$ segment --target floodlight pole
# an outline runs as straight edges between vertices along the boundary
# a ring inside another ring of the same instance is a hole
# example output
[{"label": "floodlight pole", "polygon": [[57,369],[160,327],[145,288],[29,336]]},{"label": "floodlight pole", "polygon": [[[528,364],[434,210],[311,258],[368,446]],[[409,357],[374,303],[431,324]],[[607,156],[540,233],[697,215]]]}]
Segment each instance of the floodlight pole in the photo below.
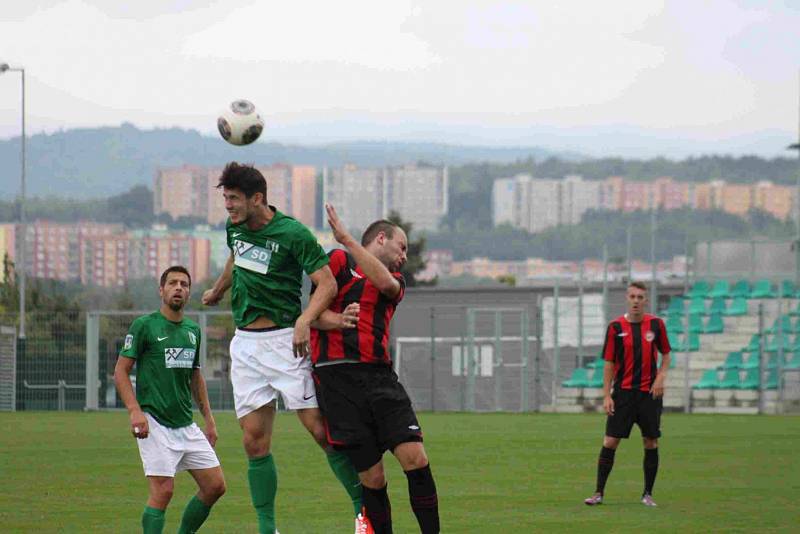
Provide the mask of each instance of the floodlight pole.
[{"label": "floodlight pole", "polygon": [[[796,263],[795,268],[795,285],[800,287],[800,103],[799,101],[798,116],[798,142],[787,147],[788,150],[797,150],[798,154],[798,168],[796,174],[796,183],[794,207],[794,212],[796,229],[796,233],[794,246]],[[799,84],[798,93],[800,102],[800,86]],[[800,71],[798,79],[800,80]]]},{"label": "floodlight pole", "polygon": [[25,266],[26,244],[26,208],[25,204],[26,196],[26,147],[25,110],[25,70],[21,67],[11,67],[6,63],[0,63],[0,75],[8,71],[21,73],[21,168],[20,211],[19,218],[20,222],[19,243],[18,248],[19,256],[16,260],[19,294],[19,331],[17,336],[21,339],[25,339],[25,303],[26,285]]}]

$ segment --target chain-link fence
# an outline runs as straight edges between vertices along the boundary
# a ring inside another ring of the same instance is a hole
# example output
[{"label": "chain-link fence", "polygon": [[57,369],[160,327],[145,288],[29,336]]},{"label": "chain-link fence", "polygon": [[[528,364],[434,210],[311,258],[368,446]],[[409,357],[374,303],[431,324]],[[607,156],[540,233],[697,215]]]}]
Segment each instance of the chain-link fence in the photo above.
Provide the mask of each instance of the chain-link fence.
[{"label": "chain-link fence", "polygon": [[[598,408],[602,365],[597,365],[607,322],[624,310],[624,284],[609,292],[579,285],[493,290],[409,290],[393,321],[391,347],[396,368],[417,409],[435,411],[579,411]],[[749,406],[766,413],[800,411],[800,371],[794,368],[800,349],[800,316],[796,299],[751,300],[749,313],[741,317],[725,317],[725,333],[702,335],[697,347],[692,347],[688,314],[682,320],[687,331],[671,338],[675,363],[669,374],[667,407],[686,411],[724,406]],[[27,339],[16,339],[16,315],[0,315],[0,410],[69,410],[122,408],[113,383],[114,365],[131,321],[145,312],[119,311],[29,313]],[[228,345],[235,329],[229,312],[189,312],[185,315],[198,323],[204,334],[199,354],[212,405],[216,410],[233,408]],[[763,334],[763,348],[748,361],[762,363],[763,388],[716,401],[695,387],[706,370],[719,367],[729,351],[737,351],[756,334]],[[564,384],[577,372],[587,379],[578,391]],[[775,318],[796,312],[788,334],[780,329],[787,328]],[[795,342],[777,344],[777,360],[772,354],[774,339],[783,339],[785,334],[794,336]],[[669,288],[662,288],[661,308],[667,306]]]}]

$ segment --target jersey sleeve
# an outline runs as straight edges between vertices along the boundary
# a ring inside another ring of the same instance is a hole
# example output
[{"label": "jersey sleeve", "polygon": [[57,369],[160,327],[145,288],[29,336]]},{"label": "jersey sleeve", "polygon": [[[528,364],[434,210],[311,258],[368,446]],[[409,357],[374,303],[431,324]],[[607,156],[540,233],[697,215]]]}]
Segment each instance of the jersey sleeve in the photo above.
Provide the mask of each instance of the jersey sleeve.
[{"label": "jersey sleeve", "polygon": [[603,347],[602,356],[604,360],[610,362],[614,362],[616,357],[615,350],[615,337],[617,333],[616,328],[614,328],[614,323],[610,323],[608,326]]},{"label": "jersey sleeve", "polygon": [[658,349],[661,354],[666,354],[671,352],[671,346],[668,338],[668,334],[664,323],[662,319],[658,318],[657,320],[659,325],[659,334],[657,344]]},{"label": "jersey sleeve", "polygon": [[122,349],[119,354],[120,355],[128,358],[137,359],[144,351],[146,332],[146,327],[144,322],[141,318],[135,320],[131,325],[125,338]]},{"label": "jersey sleeve", "polygon": [[195,329],[195,331],[197,340],[195,350],[195,355],[192,367],[196,369],[200,369],[200,349],[202,341],[202,333],[199,327]]},{"label": "jersey sleeve", "polygon": [[333,249],[328,255],[330,261],[329,265],[333,275],[335,277],[346,267],[347,263],[347,257],[346,252],[342,249]]},{"label": "jersey sleeve", "polygon": [[311,274],[328,264],[330,260],[322,247],[308,228],[298,223],[299,228],[298,236],[294,243],[294,256],[306,274]]}]

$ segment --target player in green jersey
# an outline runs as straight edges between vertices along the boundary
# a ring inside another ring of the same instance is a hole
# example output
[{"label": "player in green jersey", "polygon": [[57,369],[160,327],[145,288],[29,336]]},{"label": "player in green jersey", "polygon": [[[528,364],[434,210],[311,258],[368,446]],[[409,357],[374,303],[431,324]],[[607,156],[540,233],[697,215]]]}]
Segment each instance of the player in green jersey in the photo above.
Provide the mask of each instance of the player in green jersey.
[{"label": "player in green jersey", "polygon": [[[118,392],[130,415],[131,432],[137,441],[149,489],[149,496],[142,518],[143,533],[147,534],[163,532],[164,514],[172,496],[176,471],[188,470],[198,485],[198,493],[189,501],[182,518],[179,534],[196,532],[207,518],[212,506],[226,492],[224,476],[213,447],[217,439],[216,425],[209,402],[205,381],[199,367],[200,328],[196,323],[184,317],[183,309],[190,296],[191,278],[185,266],[172,266],[161,275],[159,291],[162,302],[159,311],[137,318],[131,325],[115,368],[114,377]],[[205,435],[193,421],[192,396],[205,420]],[[136,388],[135,393],[129,376],[136,363]]]},{"label": "player in green jersey", "polygon": [[[227,241],[231,254],[221,275],[203,297],[203,304],[216,306],[230,287],[233,316],[237,328],[230,345],[231,376],[236,414],[243,432],[243,445],[249,460],[248,477],[253,505],[256,509],[260,534],[275,533],[275,498],[277,490],[277,473],[271,447],[277,397],[281,394],[285,407],[296,412],[301,422],[325,452],[331,468],[350,496],[357,523],[361,505],[362,490],[357,473],[347,457],[328,446],[323,420],[317,403],[309,358],[310,325],[329,306],[337,291],[337,285],[328,265],[328,257],[308,228],[267,203],[267,183],[262,174],[252,166],[233,163],[226,166],[219,180],[229,217],[226,227]],[[303,312],[300,301],[303,271],[317,288]]]}]

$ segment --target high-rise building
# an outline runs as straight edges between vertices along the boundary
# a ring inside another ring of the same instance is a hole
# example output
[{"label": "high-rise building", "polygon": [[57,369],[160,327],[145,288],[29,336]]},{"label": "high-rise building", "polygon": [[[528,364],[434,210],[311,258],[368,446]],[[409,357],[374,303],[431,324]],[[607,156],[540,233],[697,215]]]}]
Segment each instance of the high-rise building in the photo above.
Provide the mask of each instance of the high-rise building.
[{"label": "high-rise building", "polygon": [[585,212],[594,209],[599,209],[600,203],[600,182],[593,180],[584,180],[580,175],[568,175],[563,180],[561,184],[561,199],[560,220],[558,224],[575,225],[580,223]]},{"label": "high-rise building", "polygon": [[[323,171],[323,204],[328,203],[333,205],[342,219],[356,236],[360,236],[369,224],[386,216],[388,212],[385,186],[386,174],[385,168],[360,168],[354,165],[346,166],[329,170],[326,167]],[[322,218],[326,220],[323,206]]]},{"label": "high-rise building", "polygon": [[154,182],[154,214],[158,215],[164,213],[168,214],[175,220],[181,217],[197,217],[207,220],[209,212],[208,195],[209,174],[207,168],[190,165],[185,165],[178,168],[165,168],[157,170]]},{"label": "high-rise building", "polygon": [[515,195],[517,188],[515,178],[502,178],[494,180],[492,191],[492,217],[494,226],[498,226],[502,224],[507,224],[515,226]]},{"label": "high-rise building", "polygon": [[389,167],[385,183],[387,204],[386,212],[396,211],[404,220],[412,222],[414,230],[435,231],[439,228],[440,219],[447,214],[448,204],[448,167],[441,167],[406,165],[399,167]]},{"label": "high-rise building", "polygon": [[315,167],[299,165],[292,167],[291,174],[291,182],[292,216],[307,226],[312,228],[316,228],[320,225],[317,216],[317,171]]}]

